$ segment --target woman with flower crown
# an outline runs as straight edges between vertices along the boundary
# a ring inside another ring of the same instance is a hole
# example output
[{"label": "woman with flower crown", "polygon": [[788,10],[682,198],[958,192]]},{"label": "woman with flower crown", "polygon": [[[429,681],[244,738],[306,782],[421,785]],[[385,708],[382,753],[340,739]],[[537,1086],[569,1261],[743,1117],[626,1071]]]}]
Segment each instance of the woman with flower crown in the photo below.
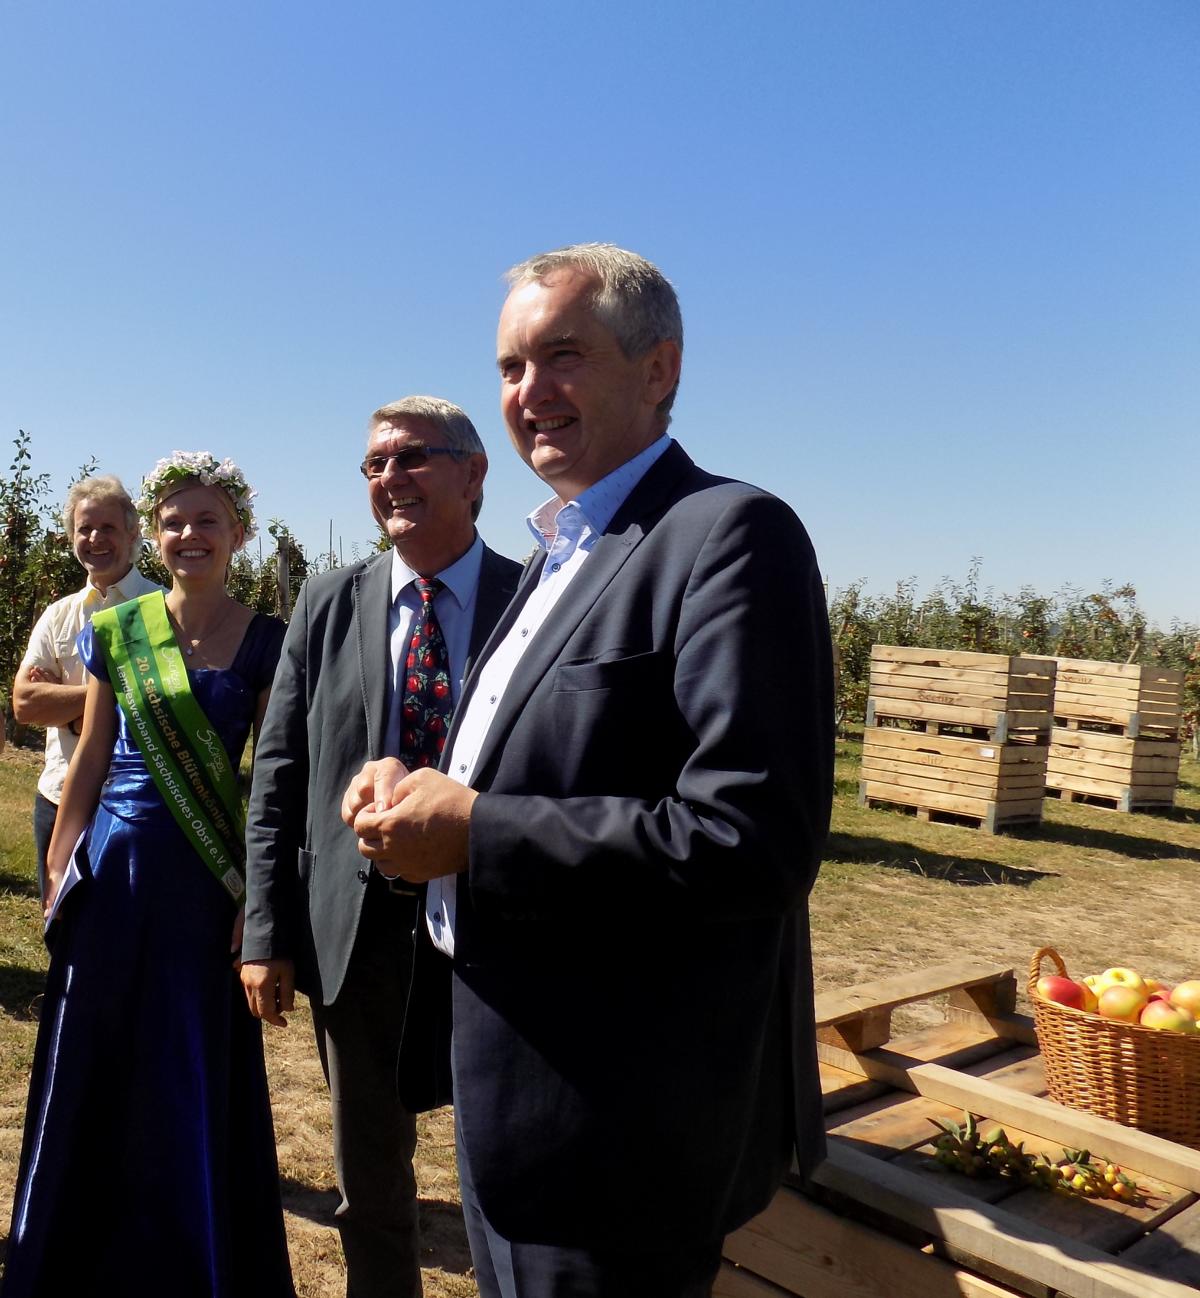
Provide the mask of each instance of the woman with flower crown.
[{"label": "woman with flower crown", "polygon": [[81,739],[68,774],[48,859],[47,921],[54,940],[38,1035],[6,1263],[4,1298],[59,1298],[73,1294],[120,1295],[124,1298],[293,1298],[259,1026],[249,1015],[235,975],[241,925],[243,823],[236,771],[249,731],[261,721],[282,639],[282,623],[244,608],[225,590],[229,560],[253,533],[252,492],[237,466],[204,453],[177,452],[146,477],[138,505],[172,578],[172,588],[105,610],[78,639],[90,675]]}]

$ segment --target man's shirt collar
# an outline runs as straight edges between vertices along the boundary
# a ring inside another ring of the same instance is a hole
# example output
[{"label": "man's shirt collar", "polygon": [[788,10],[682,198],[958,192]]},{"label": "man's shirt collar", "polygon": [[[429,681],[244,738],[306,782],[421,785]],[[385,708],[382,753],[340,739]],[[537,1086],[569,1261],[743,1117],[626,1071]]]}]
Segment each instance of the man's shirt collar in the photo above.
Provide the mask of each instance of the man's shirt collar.
[{"label": "man's shirt collar", "polygon": [[527,523],[540,548],[548,550],[557,532],[573,531],[577,534],[586,527],[595,535],[600,535],[607,529],[618,511],[650,468],[670,448],[671,436],[664,432],[660,438],[565,505],[556,497],[547,500],[528,516]]},{"label": "man's shirt collar", "polygon": [[[476,533],[473,543],[456,561],[435,575],[452,593],[461,608],[465,608],[478,583],[484,548],[481,537]],[[393,547],[391,570],[391,599],[393,603],[404,588],[414,582],[419,575],[406,564],[397,550]]]},{"label": "man's shirt collar", "polygon": [[149,583],[132,564],[119,580],[109,583],[105,593],[101,592],[89,575],[83,589],[84,595],[84,605],[88,607],[104,603],[113,603],[122,602],[143,592],[141,586],[153,588],[153,583]]}]

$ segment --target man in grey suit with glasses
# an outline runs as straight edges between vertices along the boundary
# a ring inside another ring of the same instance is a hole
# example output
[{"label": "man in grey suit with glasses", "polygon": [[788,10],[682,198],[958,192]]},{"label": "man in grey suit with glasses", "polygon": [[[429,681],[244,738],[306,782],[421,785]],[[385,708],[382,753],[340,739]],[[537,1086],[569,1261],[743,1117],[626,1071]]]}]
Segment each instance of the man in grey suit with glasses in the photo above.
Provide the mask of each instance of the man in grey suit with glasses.
[{"label": "man in grey suit with glasses", "polygon": [[[415,1112],[448,1101],[449,965],[430,945],[424,922],[424,886],[386,879],[358,853],[356,836],[337,816],[345,785],[366,760],[393,754],[415,767],[436,765],[454,703],[468,669],[515,589],[521,566],[487,549],[475,529],[488,462],[484,448],[467,414],[447,400],[410,396],[373,413],[363,468],[373,514],[393,544],[388,551],[364,563],[315,576],[304,585],[291,620],[256,752],[247,834],[247,896],[242,978],[252,1013],[283,1026],[297,987],[310,997],[320,1055],[331,1091],[336,1171],[342,1199],[336,1215],[346,1257],[348,1298],[413,1298],[421,1293],[414,1168]],[[409,995],[416,975],[423,992]]]}]

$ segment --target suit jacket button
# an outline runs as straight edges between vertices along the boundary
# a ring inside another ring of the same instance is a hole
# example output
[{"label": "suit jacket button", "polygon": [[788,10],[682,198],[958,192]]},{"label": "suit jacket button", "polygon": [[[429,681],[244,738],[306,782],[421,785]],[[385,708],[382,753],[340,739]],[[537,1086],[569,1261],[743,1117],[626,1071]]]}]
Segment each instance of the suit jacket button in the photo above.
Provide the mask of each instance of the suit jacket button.
[{"label": "suit jacket button", "polygon": [[359,869],[357,872],[357,877],[360,882],[365,884],[368,880],[369,876],[368,872],[364,869]]}]

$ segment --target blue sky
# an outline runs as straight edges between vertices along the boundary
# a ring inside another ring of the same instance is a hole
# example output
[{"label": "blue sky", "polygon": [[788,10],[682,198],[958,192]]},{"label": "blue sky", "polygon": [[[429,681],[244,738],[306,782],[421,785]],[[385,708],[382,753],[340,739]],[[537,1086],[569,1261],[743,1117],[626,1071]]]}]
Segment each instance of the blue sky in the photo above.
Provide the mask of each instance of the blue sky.
[{"label": "blue sky", "polygon": [[89,454],[134,486],[157,457],[179,447],[234,455],[260,491],[260,514],[284,518],[309,550],[369,544],[373,531],[357,466],[370,410],[411,391],[446,395],[469,410],[492,454],[482,530],[494,547],[517,556],[528,549],[522,518],[547,493],[510,451],[498,411],[493,341],[505,267],[538,250],[584,239],[614,240],[655,260],[679,288],[688,338],[673,431],[704,467],[771,487],[805,518],[833,588],[861,578],[878,593],[911,576],[923,591],[982,558],[982,584],[998,593],[1131,581],[1152,619],[1200,621],[1197,535],[1200,257],[1200,7],[1191,0],[899,0],[756,3],[399,4],[0,0],[0,438],[25,428],[58,493]]}]

